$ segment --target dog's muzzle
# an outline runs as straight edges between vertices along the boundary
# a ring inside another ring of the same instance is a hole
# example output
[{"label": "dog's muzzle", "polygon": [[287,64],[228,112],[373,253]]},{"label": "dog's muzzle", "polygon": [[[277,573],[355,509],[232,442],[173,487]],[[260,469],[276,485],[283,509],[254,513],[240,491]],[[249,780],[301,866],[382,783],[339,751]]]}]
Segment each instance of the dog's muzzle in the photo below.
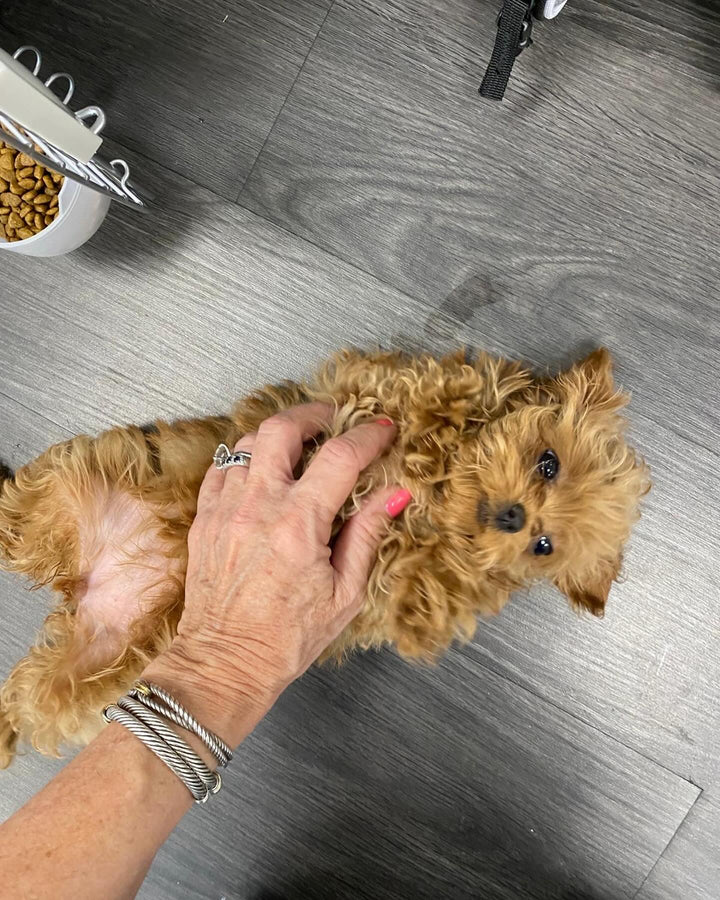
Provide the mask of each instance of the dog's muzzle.
[{"label": "dog's muzzle", "polygon": [[526,518],[525,510],[522,504],[517,503],[502,509],[495,517],[495,525],[498,530],[508,533],[516,533],[522,530],[525,524]]}]

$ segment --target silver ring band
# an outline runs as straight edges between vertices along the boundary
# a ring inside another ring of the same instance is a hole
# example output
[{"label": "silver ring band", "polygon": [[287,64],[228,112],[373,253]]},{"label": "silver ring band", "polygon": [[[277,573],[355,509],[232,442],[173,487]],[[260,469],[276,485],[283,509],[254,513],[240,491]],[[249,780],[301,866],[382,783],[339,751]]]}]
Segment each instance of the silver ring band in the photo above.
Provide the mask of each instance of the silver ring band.
[{"label": "silver ring band", "polygon": [[236,466],[249,468],[252,456],[251,452],[245,451],[241,451],[231,452],[225,443],[221,443],[217,448],[213,457],[213,460],[216,468],[221,470]]}]

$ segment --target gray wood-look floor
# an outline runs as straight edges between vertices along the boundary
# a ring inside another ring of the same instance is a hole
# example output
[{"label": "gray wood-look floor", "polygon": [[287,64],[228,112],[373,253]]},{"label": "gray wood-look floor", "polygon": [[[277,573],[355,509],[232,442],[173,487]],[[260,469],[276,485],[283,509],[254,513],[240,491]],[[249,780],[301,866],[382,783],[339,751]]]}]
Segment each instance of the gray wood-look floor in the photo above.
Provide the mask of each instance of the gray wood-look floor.
[{"label": "gray wood-look floor", "polygon": [[[655,485],[627,556],[625,575],[602,622],[574,618],[550,588],[525,593],[436,668],[409,667],[390,652],[357,657],[344,670],[315,670],[290,689],[240,752],[217,803],[189,815],[161,852],[140,894],[148,900],[171,898],[547,898],[709,900],[720,899],[720,692],[718,372],[720,6],[706,0],[572,0],[556,23],[538,27],[536,47],[521,57],[504,104],[486,105],[475,94],[493,39],[495,0],[159,0],[153,4],[54,0],[5,0],[0,9],[0,45],[41,44],[50,66],[76,75],[79,103],[98,101],[109,111],[108,132],[158,198],[148,216],[116,208],[90,244],[66,258],[42,261],[0,254],[0,457],[17,466],[57,439],[120,422],[215,411],[264,380],[299,375],[341,344],[421,346],[438,352],[465,343],[555,365],[600,342],[616,354],[619,380],[633,392],[632,435],[652,465]],[[3,575],[0,579],[0,677],[28,646],[48,601]],[[0,815],[8,816],[63,765],[28,754],[0,778]]]}]

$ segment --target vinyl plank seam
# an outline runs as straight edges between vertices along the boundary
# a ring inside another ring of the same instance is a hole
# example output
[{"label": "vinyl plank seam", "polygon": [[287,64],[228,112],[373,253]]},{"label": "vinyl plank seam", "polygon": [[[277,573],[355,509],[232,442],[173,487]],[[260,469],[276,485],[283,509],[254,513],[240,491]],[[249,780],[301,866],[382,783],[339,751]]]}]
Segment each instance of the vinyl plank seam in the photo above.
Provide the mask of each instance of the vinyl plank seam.
[{"label": "vinyl plank seam", "polygon": [[[230,203],[255,219],[283,233],[333,259],[355,272],[371,279],[379,285],[393,291],[399,296],[414,303],[424,303],[423,299],[409,292],[390,281],[346,258],[334,250],[324,246],[304,235],[299,234],[287,226],[243,204],[239,199],[234,201],[230,198],[216,191],[192,177],[173,168],[162,161],[158,161],[148,154],[131,149],[121,141],[113,138],[112,143],[120,151],[125,150],[140,160],[144,160],[190,183],[221,201]],[[147,207],[147,211],[152,211],[153,207],[151,199]],[[138,215],[144,214],[141,210]]]},{"label": "vinyl plank seam", "polygon": [[669,849],[691,814],[698,804],[704,793],[704,789],[699,789],[698,795],[690,806],[665,846],[653,864],[635,893],[633,895],[632,900],[637,900],[656,868]]},{"label": "vinyl plank seam", "polygon": [[[344,257],[334,250],[324,246],[304,235],[299,234],[286,225],[279,222],[243,204],[239,199],[234,201],[191,177],[165,164],[144,153],[130,149],[120,141],[113,139],[113,144],[120,150],[125,149],[139,159],[143,159],[207,192],[219,200],[230,203],[255,219],[278,230],[327,256],[336,260],[343,265],[359,274],[372,279],[379,285],[391,290],[398,295],[415,303],[423,303],[422,298],[413,294],[373,272]],[[148,211],[153,209],[151,200],[148,205]]]},{"label": "vinyl plank seam", "polygon": [[[655,21],[650,23],[634,12],[628,9],[613,8],[612,12],[622,22],[640,36],[644,36],[648,30],[648,25],[662,33],[669,42],[683,34],[660,22]],[[568,16],[573,16],[573,22],[592,36],[597,30],[594,17],[601,18],[604,14],[604,4],[596,0],[591,0],[592,6],[597,8],[598,13],[594,14],[588,10],[568,9]],[[702,78],[702,70],[685,59],[682,63],[683,76],[697,80]],[[665,60],[670,64],[677,60],[670,56]],[[615,39],[611,37],[612,42],[617,43]]]},{"label": "vinyl plank seam", "polygon": [[[157,160],[146,153],[133,149],[116,138],[112,137],[112,141],[113,145],[120,150],[125,150],[139,160],[145,160],[154,165],[158,166],[162,171],[166,171],[189,182],[200,189],[205,190],[220,200],[228,202],[232,202],[231,198],[224,196],[193,177],[181,172],[167,164],[165,160]],[[145,208],[137,213],[142,215],[152,211],[154,207],[153,204],[155,197],[151,195],[146,204]],[[138,184],[142,189],[143,185],[142,179],[138,179]]]},{"label": "vinyl plank seam", "polygon": [[[343,265],[357,273],[392,291],[397,295],[416,304],[427,304],[426,300],[409,292],[390,281],[350,260],[333,249],[324,246],[305,235],[299,234],[287,225],[277,221],[245,205],[238,200],[235,205],[246,213],[291,237],[302,242],[323,254],[338,261]],[[433,306],[432,311],[436,311]]]},{"label": "vinyl plank seam", "polygon": [[[643,35],[651,28],[661,32],[669,38],[683,37],[683,33],[674,29],[665,23],[655,20],[649,20],[645,18],[634,9],[624,7],[620,8],[616,6],[611,9],[617,18],[624,19]],[[573,13],[576,21],[580,21],[582,27],[587,27],[588,15],[582,11],[574,9],[569,11]],[[590,0],[592,6],[597,9],[597,17],[607,15],[606,5],[600,0]],[[642,6],[636,8],[642,9]]]},{"label": "vinyl plank seam", "polygon": [[507,674],[496,670],[478,658],[473,658],[473,663],[484,669],[495,676],[503,679],[522,691],[544,703],[563,714],[568,716],[580,724],[600,734],[632,753],[696,789],[701,794],[704,789],[689,778],[672,769],[668,766],[639,749],[627,743],[619,737],[605,730],[592,722],[588,721],[579,714],[563,706],[551,698],[541,694]]},{"label": "vinyl plank seam", "polygon": [[[113,137],[113,144],[120,150],[125,149],[139,159],[143,159],[207,192],[222,201],[231,203],[253,218],[274,228],[331,258],[357,273],[371,279],[379,285],[391,290],[399,296],[414,303],[425,303],[422,298],[410,293],[405,289],[348,259],[332,249],[318,243],[307,236],[299,234],[286,225],[275,220],[245,205],[240,199],[243,188],[235,201],[221,194],[199,181],[144,153],[131,149]],[[148,209],[152,211],[152,201],[148,205]],[[259,161],[261,150],[255,162]]]},{"label": "vinyl plank seam", "polygon": [[284,111],[298,80],[303,72],[309,57],[335,5],[336,0],[332,0],[300,66],[292,82],[280,108],[275,116],[262,144],[254,159],[253,163],[242,182],[241,186],[235,199],[235,203],[239,205],[239,201],[242,194],[255,169],[280,117]]},{"label": "vinyl plank seam", "polygon": [[680,430],[673,426],[672,423],[664,422],[662,423],[651,419],[651,421],[655,421],[655,424],[664,424],[672,434],[682,439],[686,440],[692,445],[704,451],[711,457],[715,459],[720,458],[720,453],[702,441],[696,439],[692,436],[683,434]]},{"label": "vinyl plank seam", "polygon": [[67,434],[69,438],[76,436],[69,429],[40,412],[29,407],[11,394],[9,394],[5,391],[0,391],[0,398],[4,398],[15,404],[28,412],[32,415],[36,416],[40,419],[51,424],[60,429]]},{"label": "vinyl plank seam", "polygon": [[[281,106],[274,117],[261,146],[257,152],[249,171],[243,180],[237,196],[234,201],[232,197],[223,195],[214,190],[206,184],[197,180],[193,177],[168,165],[165,159],[159,160],[145,152],[130,147],[120,139],[111,136],[112,141],[118,148],[126,150],[138,158],[147,160],[164,170],[188,181],[200,188],[205,190],[224,201],[236,203],[258,161],[277,122],[279,117],[284,110],[290,96],[323,27],[335,4],[335,0],[333,0],[322,20],[306,54],[288,90]],[[148,208],[152,210],[152,199],[148,203]]]},{"label": "vinyl plank seam", "polygon": [[[676,37],[677,33],[663,23],[657,22],[650,23],[639,15],[629,9],[613,7],[610,14],[604,10],[604,4],[598,0],[591,0],[592,6],[597,8],[596,17],[613,14],[619,19],[625,19],[628,26],[636,30],[643,36],[649,24],[671,37]],[[574,14],[573,18],[584,28],[592,31],[593,27],[588,23],[593,15],[584,11],[575,9],[571,10]]]},{"label": "vinyl plank seam", "polygon": [[[701,84],[706,83],[705,70],[700,66],[687,59],[678,59],[669,54],[663,57],[669,70],[673,67],[673,71],[694,84],[697,83]],[[574,21],[591,37],[596,29],[592,20],[584,13],[576,12]],[[640,28],[634,23],[642,21],[628,13],[628,26],[632,28]],[[670,37],[677,37],[677,33],[664,27],[663,31]],[[617,45],[618,41],[612,38],[613,43]]]}]

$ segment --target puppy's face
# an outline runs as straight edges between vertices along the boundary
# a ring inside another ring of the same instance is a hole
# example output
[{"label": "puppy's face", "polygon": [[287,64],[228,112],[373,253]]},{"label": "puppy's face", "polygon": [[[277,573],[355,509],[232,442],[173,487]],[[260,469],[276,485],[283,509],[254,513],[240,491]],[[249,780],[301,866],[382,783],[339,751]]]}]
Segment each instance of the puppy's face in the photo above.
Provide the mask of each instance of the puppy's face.
[{"label": "puppy's face", "polygon": [[574,606],[602,616],[612,581],[620,571],[623,546],[638,515],[638,502],[649,486],[646,468],[623,438],[624,419],[618,413],[628,400],[614,388],[609,353],[600,349],[558,377],[540,381],[509,405],[506,413],[485,426],[478,437],[462,449],[450,499],[451,517],[473,536],[473,554],[479,565],[509,590],[544,577],[564,592]]}]

